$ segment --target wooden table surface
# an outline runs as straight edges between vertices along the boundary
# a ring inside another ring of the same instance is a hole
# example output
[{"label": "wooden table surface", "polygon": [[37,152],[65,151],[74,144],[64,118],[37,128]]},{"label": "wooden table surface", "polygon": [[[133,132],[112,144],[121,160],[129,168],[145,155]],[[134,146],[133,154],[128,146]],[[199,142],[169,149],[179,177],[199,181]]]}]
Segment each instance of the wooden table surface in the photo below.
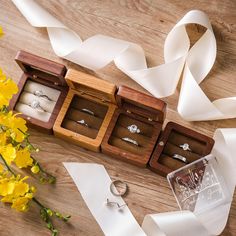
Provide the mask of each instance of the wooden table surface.
[{"label": "wooden table surface", "polygon": [[[178,20],[188,11],[192,9],[199,9],[204,11],[209,15],[216,36],[218,49],[216,62],[209,76],[201,85],[211,100],[236,95],[236,10],[236,0],[214,0],[210,1],[194,0],[147,0],[143,1],[127,0],[86,1],[68,0],[40,0],[40,4],[64,23],[79,34],[84,39],[96,34],[104,34],[140,44],[144,48],[150,66],[163,64],[163,48],[165,37]],[[56,223],[62,235],[69,236],[97,236],[104,235],[89,211],[68,174],[62,165],[65,161],[98,163],[104,165],[113,179],[120,179],[129,183],[130,193],[125,199],[136,219],[141,224],[146,214],[156,213],[177,210],[178,208],[175,200],[165,178],[159,176],[146,169],[141,169],[101,154],[96,154],[49,135],[45,135],[31,129],[31,141],[42,150],[37,156],[44,167],[57,176],[57,182],[55,187],[45,185],[39,186],[37,195],[40,200],[53,208],[72,215],[71,224]],[[17,82],[21,74],[21,70],[13,60],[18,50],[22,49],[65,64],[69,68],[74,68],[94,74],[94,72],[82,68],[56,56],[51,48],[46,30],[33,28],[20,13],[10,0],[1,0],[0,15],[0,22],[6,34],[0,41],[0,67]],[[31,210],[25,214],[16,212],[8,207],[0,204],[0,236],[27,236],[50,235],[39,217],[38,208],[33,204]],[[216,128],[236,127],[236,119],[204,122],[185,122],[178,114],[176,110],[179,93],[178,89],[174,95],[164,99],[168,104],[168,109],[166,122],[171,120],[192,128],[210,136],[212,136]],[[95,74],[101,78],[116,83],[117,85],[124,84],[144,92],[141,87],[121,72],[112,63]],[[236,235],[236,195],[232,205],[227,225],[222,235]],[[202,33],[202,29],[192,25],[189,29],[190,36],[194,40]]]}]

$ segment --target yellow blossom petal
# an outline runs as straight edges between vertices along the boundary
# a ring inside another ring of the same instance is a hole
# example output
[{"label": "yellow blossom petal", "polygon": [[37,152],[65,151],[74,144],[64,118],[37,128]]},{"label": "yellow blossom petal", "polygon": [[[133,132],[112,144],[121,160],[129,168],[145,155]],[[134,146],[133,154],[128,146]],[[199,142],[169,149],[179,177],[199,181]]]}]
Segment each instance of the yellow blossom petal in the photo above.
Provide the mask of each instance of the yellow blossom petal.
[{"label": "yellow blossom petal", "polygon": [[0,147],[0,153],[7,163],[9,166],[14,159],[15,159],[16,155],[16,151],[14,147],[10,144],[9,144],[6,146]]},{"label": "yellow blossom petal", "polygon": [[19,198],[18,198],[14,200],[13,199],[13,203],[11,207],[17,210],[18,211],[24,212],[28,210],[28,206],[29,200],[27,197],[21,197]]},{"label": "yellow blossom petal", "polygon": [[14,199],[13,195],[8,195],[4,197],[1,199],[1,202],[8,203],[12,203],[13,199]]},{"label": "yellow blossom petal", "polygon": [[14,116],[12,119],[11,126],[10,126],[13,132],[13,134],[12,138],[17,142],[22,142],[25,138],[25,134],[24,134],[27,130],[26,121],[23,119],[19,117]]},{"label": "yellow blossom petal", "polygon": [[0,25],[0,37],[4,35],[4,33],[2,27]]},{"label": "yellow blossom petal", "polygon": [[25,168],[29,166],[32,166],[33,162],[33,160],[30,156],[30,153],[28,149],[27,148],[23,148],[25,149],[20,150],[17,152],[15,160],[15,164],[20,168]]},{"label": "yellow blossom petal", "polygon": [[5,196],[9,195],[13,193],[15,187],[15,183],[13,182],[6,182],[8,183],[4,183],[0,184],[0,194],[1,196]]},{"label": "yellow blossom petal", "polygon": [[15,183],[14,193],[13,191],[14,198],[15,197],[24,196],[29,190],[29,185],[27,183],[21,182],[17,182],[19,183]]},{"label": "yellow blossom petal", "polygon": [[1,174],[4,170],[3,164],[2,166],[0,163],[0,172]]}]

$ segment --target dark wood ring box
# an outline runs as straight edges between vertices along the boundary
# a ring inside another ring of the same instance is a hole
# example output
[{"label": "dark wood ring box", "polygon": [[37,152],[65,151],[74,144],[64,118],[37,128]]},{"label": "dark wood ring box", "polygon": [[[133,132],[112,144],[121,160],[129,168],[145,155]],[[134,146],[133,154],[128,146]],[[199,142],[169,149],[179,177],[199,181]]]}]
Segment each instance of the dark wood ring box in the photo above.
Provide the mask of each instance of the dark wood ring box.
[{"label": "dark wood ring box", "polygon": [[[102,152],[109,155],[142,167],[146,167],[161,131],[163,122],[165,118],[166,108],[166,103],[158,99],[125,86],[120,86],[116,96],[118,107],[115,112],[109,125],[101,146]],[[140,129],[140,133],[131,133],[127,128],[132,125],[136,125]],[[128,138],[137,142],[138,145],[130,143],[121,138]]]},{"label": "dark wood ring box", "polygon": [[57,136],[90,150],[99,152],[102,140],[116,108],[116,102],[115,97],[116,89],[116,85],[93,76],[73,69],[69,69],[66,75],[66,80],[69,87],[69,91],[53,128],[55,136]]},{"label": "dark wood ring box", "polygon": [[[27,121],[30,126],[44,132],[48,133],[52,133],[54,123],[63,103],[67,93],[68,89],[67,83],[64,78],[67,70],[65,66],[61,64],[51,61],[24,51],[19,51],[16,56],[15,60],[23,71],[23,73],[18,84],[18,93],[14,96],[10,102],[9,108],[17,113],[16,107],[20,100],[25,87],[29,81],[32,81],[45,86],[59,91],[59,96],[56,102],[53,110],[48,121],[43,121],[34,117],[28,115],[22,114],[19,115]],[[23,104],[27,106],[30,104]]]},{"label": "dark wood ring box", "polygon": [[[190,129],[173,122],[169,122],[166,126],[159,138],[151,158],[149,162],[149,168],[153,171],[165,177],[169,173],[201,158],[211,153],[214,143],[213,139],[193,130]],[[172,157],[176,154],[180,155],[186,158],[187,163],[174,158]],[[188,150],[183,150],[184,144],[187,144]]]}]

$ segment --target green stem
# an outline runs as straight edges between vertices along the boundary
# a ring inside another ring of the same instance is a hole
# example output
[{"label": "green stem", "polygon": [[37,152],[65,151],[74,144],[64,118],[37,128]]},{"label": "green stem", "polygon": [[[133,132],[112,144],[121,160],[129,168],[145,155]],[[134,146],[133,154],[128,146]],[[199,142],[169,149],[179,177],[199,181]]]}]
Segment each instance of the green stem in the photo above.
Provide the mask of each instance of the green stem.
[{"label": "green stem", "polygon": [[42,206],[42,202],[41,204],[34,196],[32,199],[36,204],[42,208],[46,209],[46,208],[43,204]]},{"label": "green stem", "polygon": [[7,163],[6,161],[0,153],[0,157],[1,159],[4,163],[9,172],[11,172],[16,178],[16,174],[14,172]]},{"label": "green stem", "polygon": [[41,172],[54,179],[56,178],[54,176],[50,174],[42,168],[38,161],[31,155],[31,157],[33,160],[34,164],[37,164]]}]

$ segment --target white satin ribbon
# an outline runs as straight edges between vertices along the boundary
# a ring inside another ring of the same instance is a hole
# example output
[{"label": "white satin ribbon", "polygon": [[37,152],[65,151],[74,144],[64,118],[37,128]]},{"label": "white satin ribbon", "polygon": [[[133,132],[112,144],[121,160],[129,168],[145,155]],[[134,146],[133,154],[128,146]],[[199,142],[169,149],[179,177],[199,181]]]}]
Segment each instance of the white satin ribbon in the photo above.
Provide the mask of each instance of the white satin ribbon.
[{"label": "white satin ribbon", "polygon": [[[145,55],[143,49],[138,45],[133,43],[102,35],[96,35],[91,37],[84,41],[78,35],[63,24],[32,0],[12,0],[20,11],[32,26],[37,27],[46,27],[54,52],[59,56],[93,70],[97,70],[103,68],[113,60],[119,69],[129,76],[156,97],[165,97],[173,94],[183,71],[183,78],[178,107],[178,111],[183,118],[190,121],[223,119],[236,117],[236,97],[232,97],[216,100],[212,103],[199,86],[211,69],[215,61],[216,55],[216,40],[209,20],[206,14],[197,10],[190,11],[177,23],[167,36],[164,47],[164,52],[165,64],[151,68],[147,67]],[[204,26],[206,31],[190,50],[190,41],[186,31],[186,25],[191,23]]]},{"label": "white satin ribbon", "polygon": [[235,158],[236,148],[236,129],[219,129],[214,133],[215,145],[212,153],[216,156],[230,194],[229,201],[219,206],[200,213],[187,211],[165,212],[167,213],[154,214],[145,216],[142,227],[139,226],[133,216],[128,207],[123,208],[123,212],[119,212],[117,209],[109,208],[105,205],[106,197],[121,204],[125,203],[124,202],[121,197],[112,196],[109,190],[109,187],[111,180],[104,167],[104,166],[95,164],[77,163],[63,163],[76,185],[88,207],[100,226],[106,236],[137,236],[141,235],[152,236],[181,236],[185,235],[192,236],[202,236],[219,235],[225,227],[228,218],[231,202],[235,188],[236,180],[235,174],[236,168],[236,162]]}]

